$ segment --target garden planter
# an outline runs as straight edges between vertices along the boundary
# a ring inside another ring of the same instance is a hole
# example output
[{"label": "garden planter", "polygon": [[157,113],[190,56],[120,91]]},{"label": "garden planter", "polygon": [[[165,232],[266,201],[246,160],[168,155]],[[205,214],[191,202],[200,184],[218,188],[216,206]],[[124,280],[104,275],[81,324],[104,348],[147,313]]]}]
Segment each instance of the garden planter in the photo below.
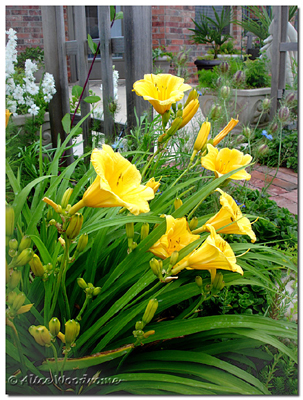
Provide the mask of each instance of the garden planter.
[{"label": "garden planter", "polygon": [[223,61],[224,60],[213,59],[207,60],[209,59],[198,59],[194,61],[194,63],[199,71],[204,69],[207,70],[212,69],[216,66],[221,64]]},{"label": "garden planter", "polygon": [[159,57],[155,60],[154,61],[154,68],[155,68],[157,72],[157,70],[161,70],[161,73],[165,73],[165,74],[169,73],[170,65],[170,58],[167,56],[161,56],[163,57]]},{"label": "garden planter", "polygon": [[[42,125],[42,145],[44,146],[51,145],[52,143],[51,131],[50,124],[50,119],[49,114],[47,111],[44,116],[44,122]],[[33,117],[29,114],[25,114],[27,115],[22,115],[12,116],[12,120],[15,125],[22,128],[22,127],[25,123],[27,118],[31,118]],[[38,130],[37,134],[37,138],[39,137],[40,133]],[[21,136],[23,133],[22,129],[21,128],[20,132]]]},{"label": "garden planter", "polygon": [[[262,110],[262,101],[271,94],[271,89],[269,86],[268,88],[248,89],[237,90],[233,89],[231,90],[232,94],[231,100],[229,102],[231,109],[235,108],[238,115],[239,123],[233,130],[234,133],[239,133],[243,127],[249,125],[253,127],[257,124]],[[217,98],[215,94],[207,90],[199,99],[201,111],[206,118]],[[269,122],[269,114],[270,110],[263,113],[258,126],[260,128],[267,126]],[[235,100],[236,102],[236,108],[235,107]]]},{"label": "garden planter", "polygon": [[247,49],[247,54],[252,56],[249,58],[252,60],[254,60],[260,56],[260,50],[256,48],[249,48],[251,49]]}]

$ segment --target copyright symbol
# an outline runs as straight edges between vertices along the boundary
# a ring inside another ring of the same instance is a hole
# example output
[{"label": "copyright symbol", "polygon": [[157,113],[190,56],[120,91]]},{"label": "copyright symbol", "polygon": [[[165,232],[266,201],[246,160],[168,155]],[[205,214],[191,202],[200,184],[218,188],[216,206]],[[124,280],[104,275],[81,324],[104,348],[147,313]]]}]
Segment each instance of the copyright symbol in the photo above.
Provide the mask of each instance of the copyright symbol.
[{"label": "copyright symbol", "polygon": [[13,375],[8,378],[8,383],[14,386],[17,385],[18,381],[18,378],[15,376]]}]

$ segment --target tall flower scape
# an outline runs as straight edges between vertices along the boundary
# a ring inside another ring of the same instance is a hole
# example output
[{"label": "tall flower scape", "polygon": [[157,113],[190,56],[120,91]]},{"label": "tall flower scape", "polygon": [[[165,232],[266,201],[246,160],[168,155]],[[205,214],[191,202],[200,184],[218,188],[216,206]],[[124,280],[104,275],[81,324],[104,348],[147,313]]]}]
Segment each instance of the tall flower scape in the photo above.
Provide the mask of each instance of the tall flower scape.
[{"label": "tall flower scape", "polygon": [[[38,178],[32,208],[24,203],[30,189],[20,189],[12,205],[6,205],[6,322],[9,332],[10,374],[18,367],[22,376],[32,373],[42,378],[57,377],[61,379],[44,388],[46,394],[60,394],[68,390],[76,394],[105,394],[117,391],[136,394],[268,394],[268,390],[257,378],[219,358],[227,343],[226,351],[269,343],[285,350],[276,337],[284,335],[286,326],[289,334],[295,336],[295,327],[290,323],[270,320],[261,316],[231,315],[200,316],[204,303],[219,296],[224,287],[240,284],[267,285],[274,291],[267,260],[271,260],[270,266],[279,265],[278,253],[267,253],[266,247],[255,244],[257,239],[248,216],[244,216],[235,201],[228,193],[227,182],[251,179],[246,169],[253,159],[235,149],[217,147],[239,121],[234,119],[220,132],[213,133],[209,121],[202,122],[187,167],[174,181],[161,176],[160,162],[171,140],[195,115],[199,106],[198,94],[180,78],[169,74],[148,74],[132,85],[135,93],[151,103],[161,119],[161,131],[158,136],[156,150],[150,152],[144,164],[133,164],[127,154],[116,153],[108,143],[91,152],[91,169],[72,187],[68,187],[72,168],[77,168],[77,161],[57,175],[57,164],[66,144],[81,124],[72,129],[65,142],[57,150],[47,176]],[[197,218],[195,214],[200,204],[209,197],[219,204],[217,213]],[[117,385],[93,384],[83,380],[82,372],[92,379],[116,379]],[[229,235],[241,235],[249,238],[251,243],[228,243]],[[263,270],[256,269],[253,261],[259,257],[265,257]],[[185,104],[179,103],[186,91],[190,91]],[[33,385],[28,389],[32,395],[40,391]],[[62,377],[68,375],[76,380],[67,382]],[[16,89],[11,87],[11,95],[16,99]],[[199,380],[193,380],[193,375],[199,373]],[[188,367],[191,372],[183,377]]]}]

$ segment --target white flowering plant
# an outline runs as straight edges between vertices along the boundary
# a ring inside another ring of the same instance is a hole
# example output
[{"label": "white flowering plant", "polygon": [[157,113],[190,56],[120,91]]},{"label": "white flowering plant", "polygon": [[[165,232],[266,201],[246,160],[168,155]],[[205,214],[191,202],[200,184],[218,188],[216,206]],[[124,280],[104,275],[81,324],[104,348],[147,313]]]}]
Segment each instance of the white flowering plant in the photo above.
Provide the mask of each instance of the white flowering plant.
[{"label": "white flowering plant", "polygon": [[46,72],[43,78],[39,84],[36,84],[34,74],[38,70],[38,65],[28,58],[25,62],[25,66],[24,70],[16,69],[17,59],[17,33],[12,28],[5,32],[8,36],[8,39],[6,47],[6,67],[5,71],[6,79],[6,108],[14,115],[22,115],[29,114],[35,117],[39,117],[44,116],[45,111],[47,111],[48,105],[56,92],[55,83],[53,75]]}]

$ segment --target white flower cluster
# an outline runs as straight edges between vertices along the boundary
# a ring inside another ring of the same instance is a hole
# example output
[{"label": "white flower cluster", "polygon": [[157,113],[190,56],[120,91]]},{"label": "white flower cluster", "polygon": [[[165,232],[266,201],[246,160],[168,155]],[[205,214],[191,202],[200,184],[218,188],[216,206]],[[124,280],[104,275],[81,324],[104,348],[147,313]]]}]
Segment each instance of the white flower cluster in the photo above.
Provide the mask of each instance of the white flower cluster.
[{"label": "white flower cluster", "polygon": [[37,64],[28,59],[25,61],[25,71],[22,79],[22,83],[15,83],[14,77],[15,75],[15,64],[17,61],[17,53],[16,49],[17,43],[17,37],[16,33],[12,28],[6,32],[8,36],[8,41],[6,47],[6,106],[13,115],[17,115],[20,110],[19,106],[26,106],[26,112],[34,116],[38,115],[40,108],[37,104],[49,103],[56,92],[54,79],[52,74],[45,73],[41,84],[39,85],[35,83],[35,78],[34,74],[38,69]]}]

